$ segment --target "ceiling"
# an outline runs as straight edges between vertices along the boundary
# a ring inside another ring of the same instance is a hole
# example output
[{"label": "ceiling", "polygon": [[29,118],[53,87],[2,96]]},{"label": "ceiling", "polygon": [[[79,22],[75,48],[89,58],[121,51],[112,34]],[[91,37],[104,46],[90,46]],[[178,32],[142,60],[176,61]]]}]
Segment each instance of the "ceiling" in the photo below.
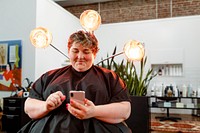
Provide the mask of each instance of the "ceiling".
[{"label": "ceiling", "polygon": [[63,7],[70,6],[81,5],[90,4],[102,2],[115,1],[117,0],[54,0],[54,1]]}]

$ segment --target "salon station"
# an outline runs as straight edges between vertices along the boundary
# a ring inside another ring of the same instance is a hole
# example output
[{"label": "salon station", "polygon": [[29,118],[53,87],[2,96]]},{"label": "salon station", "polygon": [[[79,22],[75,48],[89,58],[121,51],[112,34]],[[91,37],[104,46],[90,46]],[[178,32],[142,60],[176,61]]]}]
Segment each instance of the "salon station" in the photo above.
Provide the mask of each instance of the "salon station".
[{"label": "salon station", "polygon": [[[111,64],[110,68],[114,70],[126,83],[131,96],[145,97],[147,101],[132,102],[130,118],[125,121],[132,132],[142,132],[146,133],[151,132],[151,113],[156,114],[155,119],[162,121],[170,121],[175,122],[182,121],[182,118],[173,114],[191,115],[195,117],[200,117],[200,62],[198,61],[200,45],[200,25],[200,11],[194,15],[160,18],[157,13],[155,19],[124,21],[107,23],[106,16],[110,15],[105,13],[107,4],[111,4],[119,0],[105,0],[89,3],[89,8],[84,7],[84,3],[80,4],[83,9],[77,13],[73,10],[75,5],[68,5],[69,13],[64,6],[64,2],[60,1],[46,0],[20,0],[16,1],[6,0],[0,1],[0,28],[0,110],[1,120],[0,128],[2,132],[15,133],[32,119],[24,112],[24,104],[27,98],[34,82],[45,72],[70,65],[67,46],[69,36],[74,32],[81,29],[95,35],[99,42],[99,51],[95,59],[94,64],[103,67],[109,68],[109,60]],[[155,12],[159,12],[159,2],[155,0]],[[136,123],[142,123],[144,130],[138,129]],[[135,109],[144,104],[146,106],[140,110]],[[96,4],[97,8],[93,9],[91,4]],[[173,5],[173,0],[169,0],[169,4]],[[126,62],[120,66],[121,61]],[[125,12],[122,7],[120,12]],[[140,122],[143,116],[145,120]],[[172,7],[169,12],[173,13]],[[132,118],[136,118],[132,123]],[[123,18],[128,16],[119,16]],[[126,14],[130,14],[127,10]],[[140,87],[140,90],[135,89]],[[137,0],[137,3],[141,3]]]}]

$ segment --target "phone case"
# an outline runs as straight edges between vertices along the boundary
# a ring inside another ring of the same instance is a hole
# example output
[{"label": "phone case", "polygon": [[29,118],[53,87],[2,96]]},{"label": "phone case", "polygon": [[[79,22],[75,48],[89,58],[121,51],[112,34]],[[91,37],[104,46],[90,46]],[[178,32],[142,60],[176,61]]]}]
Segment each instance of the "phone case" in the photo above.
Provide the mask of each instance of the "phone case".
[{"label": "phone case", "polygon": [[82,104],[84,104],[85,94],[85,92],[83,91],[70,91],[70,99],[72,99]]}]

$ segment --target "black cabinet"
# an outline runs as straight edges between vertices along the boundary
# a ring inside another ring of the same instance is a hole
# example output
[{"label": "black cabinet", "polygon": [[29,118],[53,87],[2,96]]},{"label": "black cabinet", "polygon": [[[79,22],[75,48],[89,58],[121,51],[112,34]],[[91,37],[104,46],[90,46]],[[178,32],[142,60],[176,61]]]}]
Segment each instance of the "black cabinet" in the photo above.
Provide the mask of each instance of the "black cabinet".
[{"label": "black cabinet", "polygon": [[15,133],[29,121],[31,120],[28,116],[24,111],[24,103],[26,99],[27,98],[13,97],[5,97],[7,98],[3,98],[3,108],[2,125],[2,130],[7,132],[10,133]]}]

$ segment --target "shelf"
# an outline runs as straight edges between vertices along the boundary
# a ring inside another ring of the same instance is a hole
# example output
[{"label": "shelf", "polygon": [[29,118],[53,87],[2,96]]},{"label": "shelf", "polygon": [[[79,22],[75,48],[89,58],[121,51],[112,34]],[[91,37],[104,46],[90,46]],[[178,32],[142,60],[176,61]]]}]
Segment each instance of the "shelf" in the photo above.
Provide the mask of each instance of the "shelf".
[{"label": "shelf", "polygon": [[157,99],[162,98],[170,98],[168,99],[173,98],[182,99],[180,98],[187,99],[200,99],[200,97],[168,97],[156,96],[148,96],[154,98],[159,98]]},{"label": "shelf", "polygon": [[[178,109],[187,109],[200,110],[200,103],[194,104],[193,102],[185,104],[181,102],[181,99],[189,99],[193,100],[196,99],[200,99],[200,97],[164,97],[154,96],[150,96],[151,98],[155,98],[155,102],[152,102],[150,105],[151,108],[163,108]],[[180,103],[181,105],[182,106],[177,106],[177,103]],[[192,106],[194,107],[191,107]]]},{"label": "shelf", "polygon": [[171,103],[171,107],[166,107],[164,106],[164,102],[161,102],[156,105],[158,106],[152,106],[152,104],[149,106],[152,108],[164,108],[177,109],[187,109],[200,110],[200,105],[194,105],[194,107],[193,108],[189,107],[188,108],[185,104],[184,107],[176,107],[176,103],[174,102]]},{"label": "shelf", "polygon": [[175,63],[171,64],[151,64],[151,68],[154,70],[154,74],[156,74],[157,72],[158,76],[163,77],[178,77],[183,76],[183,64],[179,63]]}]

